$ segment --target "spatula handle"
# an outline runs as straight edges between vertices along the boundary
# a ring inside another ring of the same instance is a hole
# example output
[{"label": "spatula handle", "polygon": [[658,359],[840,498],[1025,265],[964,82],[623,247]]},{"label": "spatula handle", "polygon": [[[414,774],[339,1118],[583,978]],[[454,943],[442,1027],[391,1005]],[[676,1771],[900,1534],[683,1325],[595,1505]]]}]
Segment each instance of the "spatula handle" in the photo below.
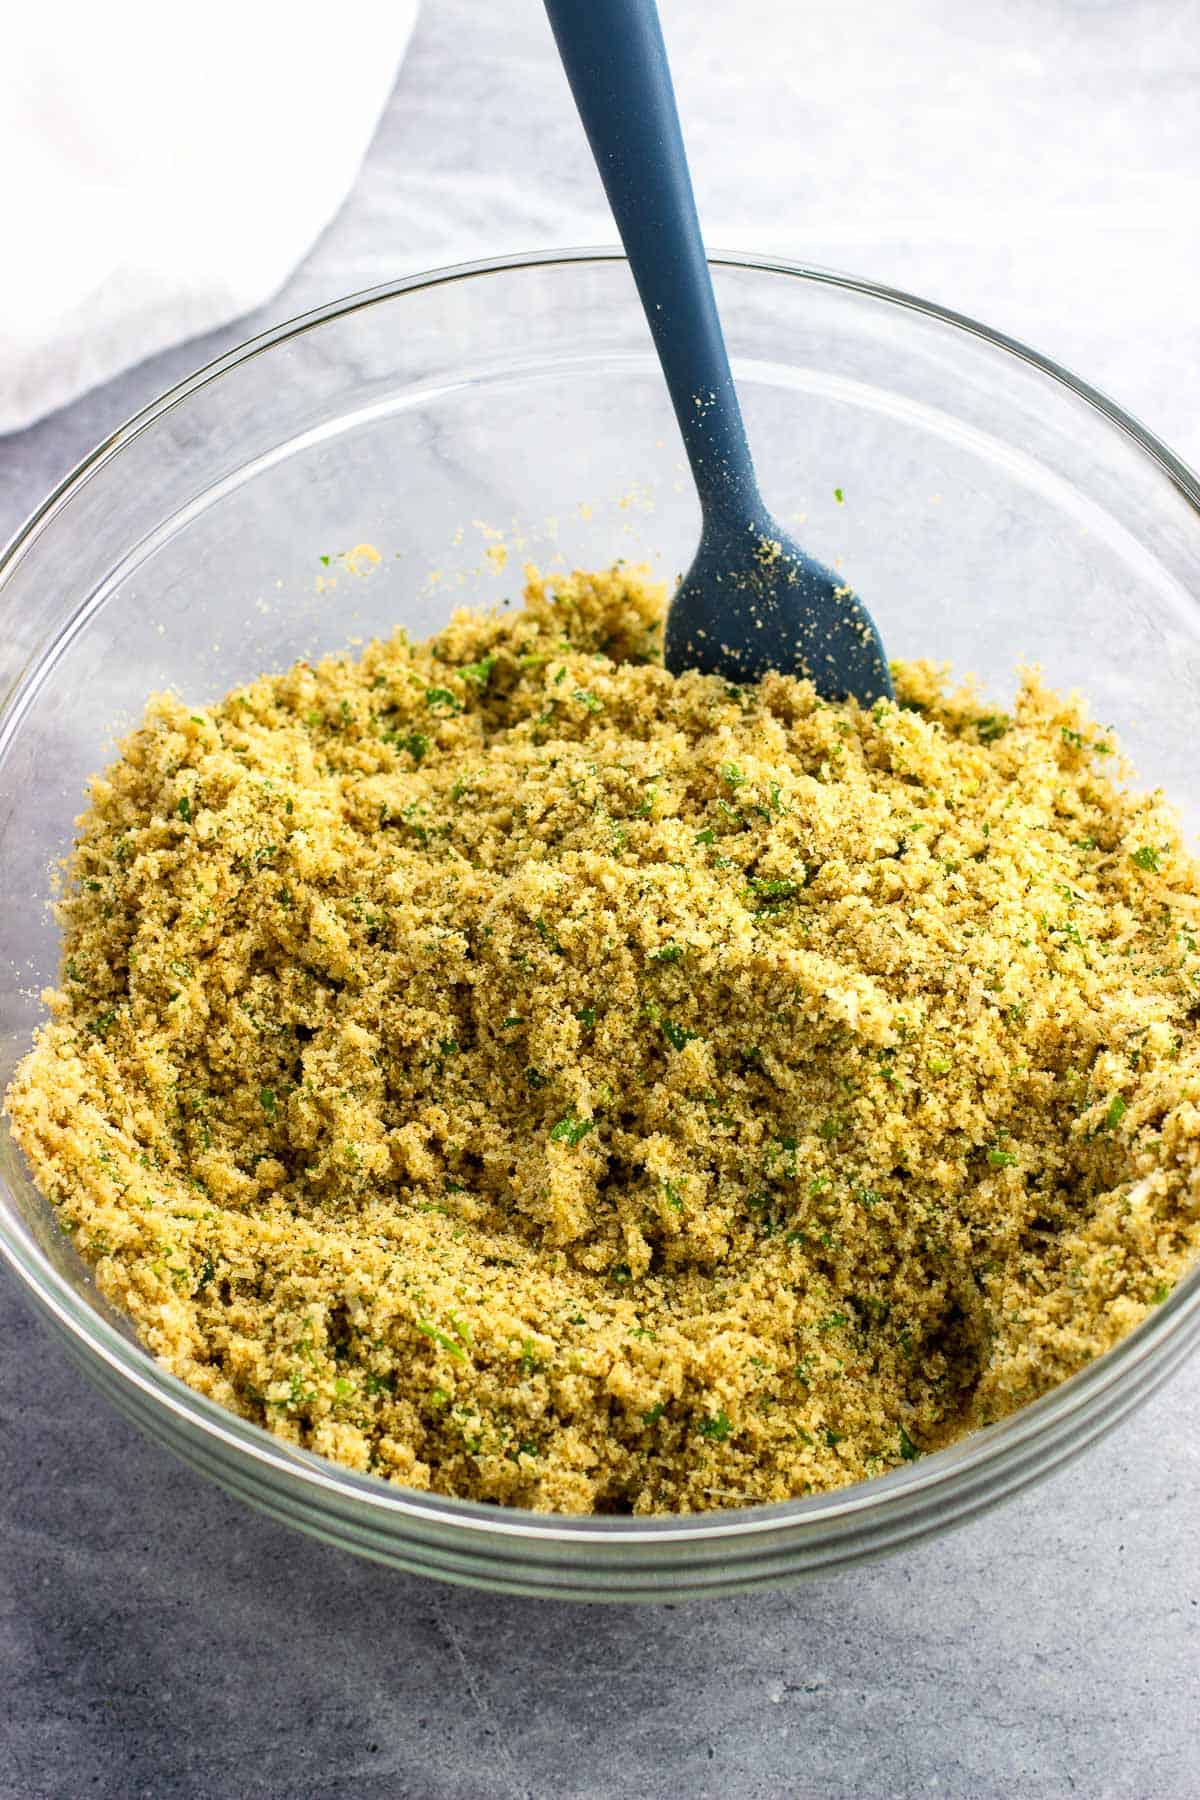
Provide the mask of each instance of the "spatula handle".
[{"label": "spatula handle", "polygon": [[740,513],[747,517],[761,510],[750,452],[733,382],[701,234],[656,0],[546,0],[547,10],[567,76],[628,257],[664,373],[705,515]]}]

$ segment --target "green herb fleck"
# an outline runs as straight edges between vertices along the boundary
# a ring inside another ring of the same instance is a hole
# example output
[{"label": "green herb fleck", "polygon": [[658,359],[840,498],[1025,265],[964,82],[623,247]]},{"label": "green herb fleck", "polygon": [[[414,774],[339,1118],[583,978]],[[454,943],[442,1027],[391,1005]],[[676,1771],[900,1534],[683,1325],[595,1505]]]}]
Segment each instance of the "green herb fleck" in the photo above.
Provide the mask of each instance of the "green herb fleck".
[{"label": "green herb fleck", "polygon": [[497,660],[496,653],[489,653],[477,662],[460,667],[459,674],[461,678],[481,688],[486,685]]},{"label": "green herb fleck", "polygon": [[1101,1129],[1106,1130],[1113,1130],[1119,1125],[1127,1110],[1127,1103],[1123,1096],[1118,1094],[1111,1100],[1106,1112]]},{"label": "green herb fleck", "polygon": [[744,897],[758,899],[769,905],[792,899],[800,890],[800,885],[796,880],[778,879],[750,878]]},{"label": "green herb fleck", "polygon": [[698,1427],[699,1435],[710,1442],[723,1442],[729,1438],[732,1428],[730,1422],[723,1409],[715,1414],[701,1420]]},{"label": "green herb fleck", "polygon": [[387,734],[383,740],[398,749],[407,751],[419,766],[429,749],[429,739],[425,734],[415,731],[405,735],[395,734]]},{"label": "green herb fleck", "polygon": [[544,942],[548,943],[555,953],[560,955],[564,954],[563,947],[543,917],[539,915],[534,921],[535,928]]},{"label": "green herb fleck", "polygon": [[594,1129],[595,1121],[592,1117],[582,1118],[574,1114],[568,1114],[558,1121],[549,1133],[550,1141],[564,1142],[571,1148],[576,1147],[588,1133]]},{"label": "green herb fleck", "polygon": [[434,1342],[456,1360],[465,1362],[465,1353],[456,1341],[427,1321],[419,1319],[414,1322],[417,1330]]},{"label": "green herb fleck", "polygon": [[448,689],[444,687],[431,687],[426,690],[425,698],[426,704],[431,710],[443,710],[450,713],[460,713],[463,709],[462,704],[456,696]]}]

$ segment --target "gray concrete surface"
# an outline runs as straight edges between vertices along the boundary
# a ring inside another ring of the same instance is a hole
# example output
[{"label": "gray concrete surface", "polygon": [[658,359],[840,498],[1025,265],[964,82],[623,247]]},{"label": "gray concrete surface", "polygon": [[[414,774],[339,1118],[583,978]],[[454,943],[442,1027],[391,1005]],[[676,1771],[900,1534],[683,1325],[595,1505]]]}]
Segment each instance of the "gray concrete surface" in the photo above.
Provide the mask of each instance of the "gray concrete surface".
[{"label": "gray concrete surface", "polygon": [[[1200,1791],[1197,1703],[1200,1672],[1200,1368],[1193,1367],[1079,1465],[967,1531],[888,1564],[773,1596],[651,1610],[585,1608],[491,1599],[388,1574],[293,1536],[209,1488],[106,1411],[25,1312],[7,1276],[0,1292],[0,1800],[73,1800],[73,1796],[462,1800],[476,1796],[757,1800],[786,1796],[1195,1797]],[[722,13],[667,0],[665,11],[710,239],[867,272],[975,313],[1062,358],[1131,407],[1192,463],[1200,461],[1200,257],[1200,5],[1182,0],[851,0],[818,9],[754,0]],[[158,357],[23,434],[0,442],[0,537],[107,430],[181,374],[262,324],[393,273],[507,249],[612,237],[534,0],[426,0],[413,48],[355,195],[284,293],[252,321]]]}]

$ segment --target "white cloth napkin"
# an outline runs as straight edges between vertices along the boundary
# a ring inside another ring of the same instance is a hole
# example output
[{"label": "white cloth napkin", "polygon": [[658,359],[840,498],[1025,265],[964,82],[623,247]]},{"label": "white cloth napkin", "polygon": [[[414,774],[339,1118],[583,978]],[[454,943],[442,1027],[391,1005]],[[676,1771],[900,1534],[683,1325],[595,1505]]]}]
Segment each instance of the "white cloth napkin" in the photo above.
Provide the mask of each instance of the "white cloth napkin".
[{"label": "white cloth napkin", "polygon": [[22,0],[5,17],[0,73],[0,220],[6,244],[0,283],[0,433],[14,431],[156,350],[229,321],[259,305],[280,287],[346,197],[396,76],[414,22],[417,0],[340,0],[332,7],[210,0],[191,9],[142,0],[62,5]]}]

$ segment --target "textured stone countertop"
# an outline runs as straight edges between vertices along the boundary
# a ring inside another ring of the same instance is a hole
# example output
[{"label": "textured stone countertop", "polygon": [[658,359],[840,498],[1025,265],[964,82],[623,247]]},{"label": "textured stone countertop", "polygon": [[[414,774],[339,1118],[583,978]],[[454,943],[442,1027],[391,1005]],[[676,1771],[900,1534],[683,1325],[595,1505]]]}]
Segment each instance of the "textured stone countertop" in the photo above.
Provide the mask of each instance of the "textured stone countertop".
[{"label": "textured stone countertop", "polygon": [[[0,1287],[0,1800],[70,1800],[83,1795],[468,1800],[475,1796],[767,1800],[775,1796],[1124,1796],[1189,1798],[1200,1793],[1197,1687],[1200,1676],[1200,1367],[1194,1365],[1081,1462],[973,1527],[893,1561],[770,1596],[651,1609],[578,1607],[484,1597],[390,1574],[291,1534],[212,1489],[109,1413],[30,1318],[6,1275]],[[1115,395],[1193,463],[1200,461],[1200,248],[1194,213],[1200,160],[1200,7],[1192,0],[849,0],[819,8],[749,0],[720,12],[669,0],[664,8],[709,240],[839,266],[921,292],[1029,340]],[[613,238],[535,0],[426,0],[413,46],[355,194],[282,295],[254,319],[156,358],[20,435],[0,441],[0,539],[96,439],[189,369],[268,322],[397,273],[503,250]]]}]

